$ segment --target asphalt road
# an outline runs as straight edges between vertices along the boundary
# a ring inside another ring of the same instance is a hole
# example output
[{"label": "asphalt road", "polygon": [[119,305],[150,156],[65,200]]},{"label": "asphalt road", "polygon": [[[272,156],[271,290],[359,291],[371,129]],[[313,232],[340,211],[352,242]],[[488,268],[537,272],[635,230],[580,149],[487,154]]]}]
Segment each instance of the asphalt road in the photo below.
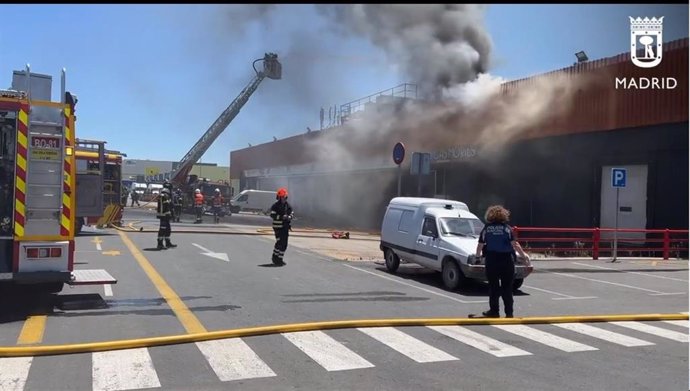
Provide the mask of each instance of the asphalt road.
[{"label": "asphalt road", "polygon": [[[688,321],[670,322],[595,323],[572,325],[402,327],[289,333],[117,351],[25,358],[0,358],[0,390],[10,390],[223,389],[262,390],[460,390],[688,390]],[[107,269],[119,282],[112,286],[79,286],[48,297],[22,297],[2,292],[0,308],[0,346],[50,345],[115,340],[311,321],[389,318],[462,317],[487,309],[487,288],[479,282],[457,292],[443,290],[438,274],[404,264],[396,274],[388,274],[381,263],[335,261],[294,246],[288,248],[285,267],[273,267],[270,261],[273,242],[272,237],[213,234],[174,234],[181,227],[222,229],[211,224],[174,224],[172,238],[179,248],[155,252],[156,234],[93,231],[77,238],[77,269]],[[536,272],[527,278],[521,294],[516,297],[516,316],[590,315],[688,312],[688,261],[626,260],[620,263],[565,261],[535,262]],[[269,226],[265,216],[234,215],[224,225]],[[126,219],[154,223],[149,211],[127,209]]]}]

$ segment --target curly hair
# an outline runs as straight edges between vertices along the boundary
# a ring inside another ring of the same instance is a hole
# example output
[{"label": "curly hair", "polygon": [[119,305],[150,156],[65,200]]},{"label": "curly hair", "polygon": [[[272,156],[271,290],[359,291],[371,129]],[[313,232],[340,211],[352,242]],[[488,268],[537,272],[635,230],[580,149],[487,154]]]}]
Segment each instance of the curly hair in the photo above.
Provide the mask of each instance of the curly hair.
[{"label": "curly hair", "polygon": [[494,205],[487,208],[485,215],[485,221],[489,223],[504,223],[508,221],[510,216],[510,211],[505,208],[501,205]]}]

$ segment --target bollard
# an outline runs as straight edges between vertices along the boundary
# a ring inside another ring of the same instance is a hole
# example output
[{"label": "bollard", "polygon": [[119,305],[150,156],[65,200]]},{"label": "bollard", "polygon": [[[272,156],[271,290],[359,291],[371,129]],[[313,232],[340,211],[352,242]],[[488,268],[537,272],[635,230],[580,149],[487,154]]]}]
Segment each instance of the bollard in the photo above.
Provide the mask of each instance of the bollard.
[{"label": "bollard", "polygon": [[664,231],[663,238],[663,257],[664,261],[669,259],[670,245],[670,234],[669,229],[665,229]]},{"label": "bollard", "polygon": [[600,230],[598,227],[593,230],[593,260],[598,260],[599,256],[600,235]]}]

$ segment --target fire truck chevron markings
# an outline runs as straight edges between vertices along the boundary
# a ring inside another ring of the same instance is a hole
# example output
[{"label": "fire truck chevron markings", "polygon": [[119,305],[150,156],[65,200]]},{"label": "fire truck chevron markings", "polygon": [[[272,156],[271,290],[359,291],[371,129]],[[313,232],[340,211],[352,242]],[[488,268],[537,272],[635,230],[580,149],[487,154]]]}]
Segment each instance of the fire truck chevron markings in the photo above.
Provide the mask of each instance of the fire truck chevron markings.
[{"label": "fire truck chevron markings", "polygon": [[191,243],[203,251],[205,251],[205,252],[201,254],[204,255],[221,260],[226,261],[224,262],[229,262],[229,259],[227,253],[217,253],[207,249],[195,243]]}]

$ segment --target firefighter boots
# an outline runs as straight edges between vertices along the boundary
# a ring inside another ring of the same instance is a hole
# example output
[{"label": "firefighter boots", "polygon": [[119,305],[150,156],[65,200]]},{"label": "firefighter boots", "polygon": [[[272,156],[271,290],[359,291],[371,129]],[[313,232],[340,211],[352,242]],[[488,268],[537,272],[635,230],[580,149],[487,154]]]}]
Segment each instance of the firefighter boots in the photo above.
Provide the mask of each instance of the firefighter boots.
[{"label": "firefighter boots", "polygon": [[164,246],[163,241],[162,239],[158,239],[157,244],[157,250],[164,250],[168,248]]},{"label": "firefighter boots", "polygon": [[177,247],[177,245],[172,243],[169,239],[166,239],[165,242],[167,248],[173,248]]}]

